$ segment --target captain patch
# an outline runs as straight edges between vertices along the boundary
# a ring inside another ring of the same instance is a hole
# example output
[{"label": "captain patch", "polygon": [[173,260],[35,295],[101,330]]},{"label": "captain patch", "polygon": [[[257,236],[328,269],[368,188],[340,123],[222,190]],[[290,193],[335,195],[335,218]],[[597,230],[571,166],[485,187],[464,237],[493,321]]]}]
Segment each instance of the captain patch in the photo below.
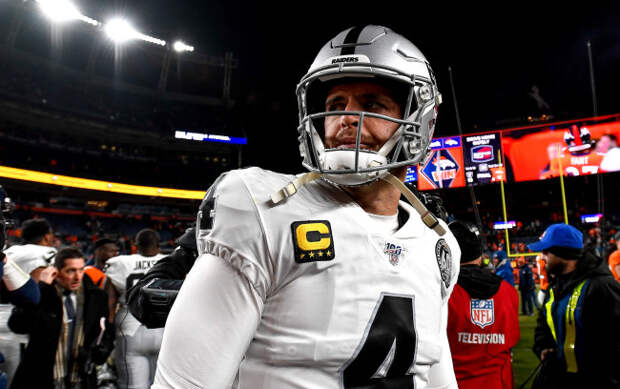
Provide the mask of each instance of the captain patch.
[{"label": "captain patch", "polygon": [[296,221],[291,224],[294,252],[295,250],[295,261],[298,263],[304,263],[318,261],[326,261],[334,259],[335,255],[333,238],[330,223],[326,220],[317,220],[315,221]]},{"label": "captain patch", "polygon": [[440,272],[442,281],[443,281],[446,288],[450,285],[451,277],[451,272],[452,262],[451,251],[447,243],[444,239],[440,239],[436,244],[435,251],[436,257]]}]

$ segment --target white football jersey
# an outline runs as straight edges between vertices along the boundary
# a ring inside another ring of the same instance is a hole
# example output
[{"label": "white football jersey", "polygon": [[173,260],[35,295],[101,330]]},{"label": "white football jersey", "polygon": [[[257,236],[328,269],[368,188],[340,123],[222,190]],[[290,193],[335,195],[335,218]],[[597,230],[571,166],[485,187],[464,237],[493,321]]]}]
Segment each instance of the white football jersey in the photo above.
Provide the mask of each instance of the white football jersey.
[{"label": "white football jersey", "polygon": [[450,231],[441,237],[424,225],[416,211],[408,204],[401,201],[399,212],[409,218],[394,234],[375,221],[341,189],[320,180],[308,184],[281,204],[272,205],[270,195],[290,182],[294,177],[252,168],[229,172],[208,191],[199,213],[197,230],[200,255],[181,289],[167,322],[155,382],[152,388],[190,388],[223,387],[246,388],[309,388],[396,387],[401,388],[456,387],[446,335],[447,301],[458,276],[460,248]]},{"label": "white football jersey", "polygon": [[126,291],[138,282],[147,271],[156,263],[166,255],[157,253],[155,256],[147,257],[137,254],[131,255],[122,255],[110,258],[106,262],[104,272],[119,294],[119,310],[116,315],[116,323],[125,335],[132,336],[141,324],[128,310],[126,304]]},{"label": "white football jersey", "polygon": [[3,252],[10,258],[25,272],[29,274],[38,267],[46,267],[52,264],[57,251],[54,247],[32,244],[26,244],[20,245],[11,246]]}]

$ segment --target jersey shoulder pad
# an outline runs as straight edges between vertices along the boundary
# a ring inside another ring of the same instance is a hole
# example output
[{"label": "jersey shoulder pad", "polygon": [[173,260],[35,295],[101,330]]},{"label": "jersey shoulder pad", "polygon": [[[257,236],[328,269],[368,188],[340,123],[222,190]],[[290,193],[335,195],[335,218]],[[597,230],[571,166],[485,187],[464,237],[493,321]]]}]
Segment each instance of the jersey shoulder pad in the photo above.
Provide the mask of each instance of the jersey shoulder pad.
[{"label": "jersey shoulder pad", "polygon": [[292,176],[287,176],[257,168],[249,168],[241,170],[233,170],[218,178],[207,192],[197,215],[197,243],[199,255],[207,253],[224,259],[243,274],[263,295],[270,282],[271,257],[265,225],[264,204],[270,200],[270,195],[290,180]]},{"label": "jersey shoulder pad", "polygon": [[[214,228],[223,228],[231,223],[229,216],[242,217],[244,221],[255,218],[258,210],[256,204],[270,199],[270,194],[292,179],[292,177],[254,167],[230,171],[221,175],[211,186],[207,191],[198,211],[197,220],[197,233],[199,237]],[[222,222],[224,218],[226,223]]]}]

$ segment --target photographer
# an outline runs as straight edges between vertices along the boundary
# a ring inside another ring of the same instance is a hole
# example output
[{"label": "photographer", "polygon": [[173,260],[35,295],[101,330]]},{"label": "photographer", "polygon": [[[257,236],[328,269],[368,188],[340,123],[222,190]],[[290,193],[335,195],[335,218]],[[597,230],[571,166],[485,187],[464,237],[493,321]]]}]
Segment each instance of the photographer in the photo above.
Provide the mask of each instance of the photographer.
[{"label": "photographer", "polygon": [[8,323],[10,329],[16,333],[29,335],[29,343],[11,385],[12,389],[29,388],[96,388],[96,376],[94,365],[103,363],[109,355],[114,342],[114,328],[107,320],[108,315],[107,296],[102,290],[96,287],[84,273],[85,260],[83,254],[76,248],[63,248],[57,254],[55,260],[56,273],[52,284],[39,283],[41,298],[39,304],[21,304],[14,309]]}]

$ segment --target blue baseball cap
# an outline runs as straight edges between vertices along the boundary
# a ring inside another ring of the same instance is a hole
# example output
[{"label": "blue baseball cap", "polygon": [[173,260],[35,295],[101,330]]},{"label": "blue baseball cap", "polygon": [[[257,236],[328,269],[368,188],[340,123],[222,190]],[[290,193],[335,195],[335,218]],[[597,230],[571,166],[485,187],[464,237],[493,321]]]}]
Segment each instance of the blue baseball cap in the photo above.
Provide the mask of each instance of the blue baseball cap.
[{"label": "blue baseball cap", "polygon": [[528,248],[536,252],[546,250],[552,247],[559,247],[577,249],[583,249],[583,234],[576,228],[567,224],[559,223],[561,224],[554,224],[548,227],[543,234],[538,242],[528,244]]}]

